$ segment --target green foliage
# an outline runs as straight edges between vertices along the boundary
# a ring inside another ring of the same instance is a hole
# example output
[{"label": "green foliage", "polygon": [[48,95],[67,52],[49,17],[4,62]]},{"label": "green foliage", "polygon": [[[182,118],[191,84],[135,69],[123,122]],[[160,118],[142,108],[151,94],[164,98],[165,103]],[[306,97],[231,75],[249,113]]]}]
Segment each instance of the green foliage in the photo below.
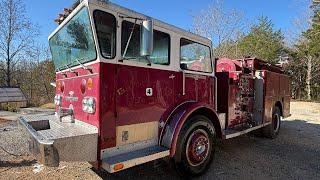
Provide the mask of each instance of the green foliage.
[{"label": "green foliage", "polygon": [[309,50],[311,54],[317,57],[319,57],[320,55],[320,1],[313,1],[311,8],[313,11],[313,15],[311,19],[312,24],[310,29],[307,30],[304,34],[305,37],[309,39]]},{"label": "green foliage", "polygon": [[237,55],[239,55],[238,53],[237,42],[230,40],[228,40],[218,45],[214,50],[214,54],[216,57],[220,57],[235,58],[242,58]]},{"label": "green foliage", "polygon": [[293,51],[290,53],[291,59],[288,64],[285,65],[284,68],[286,74],[289,75],[292,83],[291,84],[291,90],[293,95],[295,99],[306,99],[305,86],[306,88],[306,80],[307,68],[305,63],[303,59],[299,58],[296,52]]},{"label": "green foliage", "polygon": [[308,53],[314,56],[319,57],[320,55],[320,25],[313,25],[311,29],[307,30],[304,34],[304,35],[308,40],[308,50],[307,48]]},{"label": "green foliage", "polygon": [[16,103],[3,103],[0,108],[2,110],[13,112],[18,112],[19,108]]},{"label": "green foliage", "polygon": [[17,112],[18,111],[18,107],[16,105],[12,104],[9,103],[8,106],[8,111],[13,112]]},{"label": "green foliage", "polygon": [[241,39],[239,41],[238,45],[239,51],[241,56],[250,56],[255,57],[274,63],[278,62],[280,56],[284,51],[284,38],[283,33],[279,30],[274,30],[274,26],[269,18],[265,17],[266,16],[261,16],[258,20],[258,24],[253,25],[249,33]]},{"label": "green foliage", "polygon": [[292,90],[294,95],[299,99],[316,100],[320,100],[320,24],[319,20],[320,16],[319,14],[320,6],[319,2],[314,1],[310,7],[314,14],[310,18],[311,25],[309,29],[302,33],[299,40],[295,44],[290,54],[292,60],[289,63],[286,67],[286,72],[291,76],[292,80]]}]

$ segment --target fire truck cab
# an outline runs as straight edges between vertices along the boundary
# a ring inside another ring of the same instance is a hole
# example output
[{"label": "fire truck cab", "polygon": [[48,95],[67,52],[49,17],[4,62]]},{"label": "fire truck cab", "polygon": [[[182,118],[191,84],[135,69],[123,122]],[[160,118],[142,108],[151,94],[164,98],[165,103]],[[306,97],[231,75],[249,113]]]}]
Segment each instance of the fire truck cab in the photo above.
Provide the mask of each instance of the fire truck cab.
[{"label": "fire truck cab", "polygon": [[147,162],[166,157],[172,159],[179,171],[191,175],[196,175],[205,171],[212,160],[216,139],[229,139],[251,131],[261,129],[264,135],[273,138],[279,133],[281,118],[289,115],[290,90],[288,77],[284,75],[282,69],[255,58],[247,58],[239,60],[215,59],[212,53],[212,45],[210,40],[107,1],[91,0],[83,0],[73,9],[66,9],[57,21],[59,26],[49,38],[52,57],[56,67],[56,113],[52,115],[43,115],[20,117],[20,123],[30,136],[30,151],[38,158],[39,162],[49,166],[58,166],[60,161],[87,161],[92,163],[94,167],[113,173]]}]

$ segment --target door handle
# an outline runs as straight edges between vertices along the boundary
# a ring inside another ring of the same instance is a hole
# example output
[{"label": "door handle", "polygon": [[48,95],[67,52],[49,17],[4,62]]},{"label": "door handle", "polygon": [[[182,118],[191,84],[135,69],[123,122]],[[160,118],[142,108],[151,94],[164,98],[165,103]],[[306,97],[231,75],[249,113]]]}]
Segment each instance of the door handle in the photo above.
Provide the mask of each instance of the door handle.
[{"label": "door handle", "polygon": [[174,73],[173,75],[172,73],[169,77],[169,79],[174,79],[175,77]]},{"label": "door handle", "polygon": [[125,89],[121,88],[120,87],[117,91],[118,95],[123,95],[125,93]]}]

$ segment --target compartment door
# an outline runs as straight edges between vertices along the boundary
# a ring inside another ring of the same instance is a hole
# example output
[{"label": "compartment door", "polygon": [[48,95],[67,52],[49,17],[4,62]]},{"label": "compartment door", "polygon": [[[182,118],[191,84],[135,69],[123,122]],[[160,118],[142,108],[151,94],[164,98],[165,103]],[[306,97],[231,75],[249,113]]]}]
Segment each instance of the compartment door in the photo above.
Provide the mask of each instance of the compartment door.
[{"label": "compartment door", "polygon": [[257,71],[256,73],[256,77],[254,81],[254,104],[253,115],[253,119],[257,124],[258,125],[262,124],[263,120],[263,112],[264,106],[263,108],[264,102],[263,103],[264,91],[264,81],[263,77],[259,74],[263,71]]}]

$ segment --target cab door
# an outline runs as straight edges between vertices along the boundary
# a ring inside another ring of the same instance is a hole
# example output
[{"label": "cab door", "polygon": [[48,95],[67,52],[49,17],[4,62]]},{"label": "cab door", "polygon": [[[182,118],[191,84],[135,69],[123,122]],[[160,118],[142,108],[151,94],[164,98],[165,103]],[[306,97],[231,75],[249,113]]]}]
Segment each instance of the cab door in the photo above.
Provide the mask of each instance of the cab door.
[{"label": "cab door", "polygon": [[[162,115],[173,102],[173,79],[171,77],[172,72],[163,69],[168,69],[169,65],[170,41],[170,37],[168,34],[155,30],[154,31],[154,52],[150,57],[152,64],[150,67],[144,57],[140,57],[140,29],[139,25],[133,23],[128,21],[123,21],[121,27],[122,31],[121,44],[121,52],[124,56],[124,58],[117,66],[117,70],[116,75],[117,79],[116,98],[116,109],[117,113],[116,128],[116,143],[119,146],[144,141],[149,141],[152,143],[157,144],[158,137],[159,121]],[[133,28],[133,32],[129,44],[127,44],[131,33]]]},{"label": "cab door", "polygon": [[123,65],[119,65],[117,72],[117,81],[116,102],[117,116],[116,120],[117,146],[142,141],[153,141],[153,143],[157,143],[158,135],[159,121],[163,113],[170,107],[174,100],[173,95],[173,81],[170,77],[170,72],[164,70],[145,68]]}]

